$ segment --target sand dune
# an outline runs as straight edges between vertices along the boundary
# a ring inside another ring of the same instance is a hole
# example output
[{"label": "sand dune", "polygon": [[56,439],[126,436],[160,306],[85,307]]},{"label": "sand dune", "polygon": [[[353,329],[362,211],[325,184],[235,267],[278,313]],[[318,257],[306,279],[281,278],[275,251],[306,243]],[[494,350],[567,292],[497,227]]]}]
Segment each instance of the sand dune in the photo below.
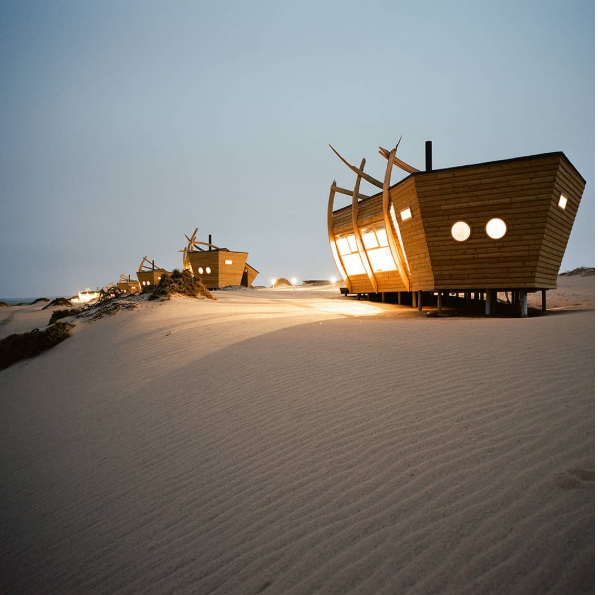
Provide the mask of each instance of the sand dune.
[{"label": "sand dune", "polygon": [[593,591],[594,425],[594,311],[575,311],[573,292],[583,294],[586,307],[593,307],[593,286],[575,285],[548,302],[559,313],[530,319],[420,318],[407,308],[332,298],[325,290],[221,291],[218,301],[179,299],[162,304],[143,304],[137,310],[76,327],[74,336],[48,353],[0,372],[0,590],[8,592],[95,593],[580,593]]}]

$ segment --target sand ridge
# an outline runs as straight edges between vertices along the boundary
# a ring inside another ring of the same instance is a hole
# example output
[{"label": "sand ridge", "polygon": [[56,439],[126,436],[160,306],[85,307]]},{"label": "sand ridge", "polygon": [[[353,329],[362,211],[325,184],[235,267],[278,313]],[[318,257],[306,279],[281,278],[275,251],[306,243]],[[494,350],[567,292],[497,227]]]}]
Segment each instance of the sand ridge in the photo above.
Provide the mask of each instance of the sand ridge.
[{"label": "sand ridge", "polygon": [[316,291],[220,292],[218,302],[178,299],[77,326],[73,337],[46,354],[0,372],[0,586],[6,591],[124,593],[540,593],[591,592],[593,565],[593,428],[594,311],[569,311],[531,319],[425,319],[406,314],[387,318],[383,305],[331,299]]}]

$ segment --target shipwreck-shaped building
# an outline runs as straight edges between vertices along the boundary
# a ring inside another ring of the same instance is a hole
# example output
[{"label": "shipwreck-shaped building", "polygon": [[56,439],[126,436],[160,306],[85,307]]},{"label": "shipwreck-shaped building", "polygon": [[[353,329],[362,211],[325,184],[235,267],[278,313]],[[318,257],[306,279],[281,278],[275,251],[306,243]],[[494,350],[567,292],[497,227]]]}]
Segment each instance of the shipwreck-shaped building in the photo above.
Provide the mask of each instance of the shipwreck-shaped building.
[{"label": "shipwreck-shaped building", "polygon": [[[528,290],[544,290],[556,288],[557,276],[586,182],[562,151],[436,170],[431,168],[431,143],[427,143],[426,171],[420,171],[396,158],[396,147],[391,152],[381,148],[380,153],[387,161],[385,179],[381,182],[364,173],[365,159],[357,169],[338,156],[358,175],[354,190],[346,190],[333,183],[330,191],[328,209],[328,234],[333,257],[350,293],[369,294],[392,292],[485,292],[490,299],[498,290],[510,292],[524,300]],[[352,196],[352,205],[334,211],[336,193]],[[380,192],[371,196],[360,194],[360,183],[363,179],[378,187]],[[410,175],[391,186],[391,174],[396,166]]]}]

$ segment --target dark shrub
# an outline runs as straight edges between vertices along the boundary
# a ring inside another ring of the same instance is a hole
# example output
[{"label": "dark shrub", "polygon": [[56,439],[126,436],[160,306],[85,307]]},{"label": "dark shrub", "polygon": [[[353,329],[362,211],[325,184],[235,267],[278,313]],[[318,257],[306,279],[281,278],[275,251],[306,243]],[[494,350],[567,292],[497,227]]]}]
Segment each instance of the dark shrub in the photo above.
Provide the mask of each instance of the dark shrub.
[{"label": "dark shrub", "polygon": [[69,307],[72,305],[70,300],[66,298],[62,297],[58,297],[52,301],[42,308],[42,309],[46,309],[51,307],[60,306],[64,306]]},{"label": "dark shrub", "polygon": [[149,293],[155,299],[172,295],[177,294],[193,297],[201,297],[211,299],[215,299],[210,292],[199,279],[194,277],[190,271],[184,270],[174,269],[170,275],[163,275],[157,285],[148,287],[144,293]]},{"label": "dark shrub", "polygon": [[63,318],[76,315],[80,310],[76,308],[72,308],[70,309],[63,309],[54,311],[52,314],[48,325],[52,325],[56,321]]},{"label": "dark shrub", "polygon": [[65,339],[70,336],[70,329],[74,326],[65,322],[58,322],[42,330],[36,329],[30,332],[19,334],[13,334],[1,340],[0,341],[0,371],[21,360],[36,356],[53,347]]}]

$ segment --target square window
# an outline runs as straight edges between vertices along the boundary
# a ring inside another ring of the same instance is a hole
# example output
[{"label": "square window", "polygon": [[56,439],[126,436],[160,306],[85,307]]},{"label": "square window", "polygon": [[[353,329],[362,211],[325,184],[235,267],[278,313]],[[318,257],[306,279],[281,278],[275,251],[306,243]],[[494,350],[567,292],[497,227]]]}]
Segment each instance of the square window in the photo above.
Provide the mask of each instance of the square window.
[{"label": "square window", "polygon": [[400,212],[400,214],[402,221],[408,220],[408,219],[412,218],[412,213],[410,208],[408,207]]},{"label": "square window", "polygon": [[231,260],[225,260],[225,265],[232,265],[233,261]]},{"label": "square window", "polygon": [[558,202],[558,206],[562,209],[565,210],[567,205],[568,199],[563,195],[561,195]]},{"label": "square window", "polygon": [[366,249],[374,248],[378,248],[378,242],[375,234],[372,228],[369,228],[362,230],[362,237],[364,245]]}]

